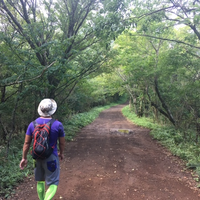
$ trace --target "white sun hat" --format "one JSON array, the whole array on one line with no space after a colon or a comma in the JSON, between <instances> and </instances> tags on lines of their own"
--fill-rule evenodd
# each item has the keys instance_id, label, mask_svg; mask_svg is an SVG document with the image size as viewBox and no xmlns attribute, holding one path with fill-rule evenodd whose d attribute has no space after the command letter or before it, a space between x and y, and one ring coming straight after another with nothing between
<instances>
[{"instance_id":1,"label":"white sun hat","mask_svg":"<svg viewBox=\"0 0 200 200\"><path fill-rule=\"evenodd\" d=\"M43 99L40 103L38 107L38 111L39 115L43 117L47 117L53 115L55 112L57 108L57 102L56 104L55 100L46 98L47 99Z\"/></svg>"}]
</instances>

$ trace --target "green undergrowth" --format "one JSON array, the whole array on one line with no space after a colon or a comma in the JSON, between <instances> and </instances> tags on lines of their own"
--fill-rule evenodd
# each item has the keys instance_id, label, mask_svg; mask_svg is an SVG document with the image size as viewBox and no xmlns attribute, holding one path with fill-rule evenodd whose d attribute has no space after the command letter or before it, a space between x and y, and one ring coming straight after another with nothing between
<instances>
[{"instance_id":1,"label":"green undergrowth","mask_svg":"<svg viewBox=\"0 0 200 200\"><path fill-rule=\"evenodd\" d=\"M130 111L129 106L127 106L122 109L122 112L124 116L135 124L150 129L150 135L155 139L159 141L164 146L168 149L169 149L172 154L180 158L186 162L186 168L192 169L195 175L195 179L198 183L199 182L200 172L200 144L195 142L195 136L196 138L195 132L190 130L185 133L183 131L177 130L174 127L170 126L165 126L154 123L152 119L143 117L142 118L138 118L134 113ZM199 183L198 188L200 185Z\"/></svg>"},{"instance_id":2,"label":"green undergrowth","mask_svg":"<svg viewBox=\"0 0 200 200\"><path fill-rule=\"evenodd\" d=\"M1 198L2 197L7 198L11 197L13 193L14 195L14 188L22 181L24 177L32 174L33 172L32 163L32 159L30 155L28 155L28 165L24 170L20 170L19 165L22 155L22 148L24 141L24 135L19 135L19 136L12 139L10 146L8 157L6 159L6 148L4 147L5 148L2 147L0 151L0 200Z\"/></svg>"},{"instance_id":3,"label":"green undergrowth","mask_svg":"<svg viewBox=\"0 0 200 200\"><path fill-rule=\"evenodd\" d=\"M123 115L135 124L146 128L153 129L160 127L160 125L153 123L153 120L149 118L145 118L145 117L138 118L135 113L131 112L129 106L125 106L122 110Z\"/></svg>"},{"instance_id":4,"label":"green undergrowth","mask_svg":"<svg viewBox=\"0 0 200 200\"><path fill-rule=\"evenodd\" d=\"M20 170L19 165L22 155L22 151L24 140L25 135L23 134L22 134L17 137L12 139L10 146L8 159L7 157L6 159L6 147L0 146L0 199L4 198L12 199L12 193L13 195L15 191L14 189L24 178L29 176L33 174L33 160L30 154L28 154L28 163L27 167L23 170ZM111 107L120 104L118 103L113 103L111 104L106 106L100 107L96 107L92 109L88 112L76 114L71 117L67 119L63 123L66 135L66 140L73 140L76 134L80 129L94 121L99 115L100 112Z\"/></svg>"}]
</instances>

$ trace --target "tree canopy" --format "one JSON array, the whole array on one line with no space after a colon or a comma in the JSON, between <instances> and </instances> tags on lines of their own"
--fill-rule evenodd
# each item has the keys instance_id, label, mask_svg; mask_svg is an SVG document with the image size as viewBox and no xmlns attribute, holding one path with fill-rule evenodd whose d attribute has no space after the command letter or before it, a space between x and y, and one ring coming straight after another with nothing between
<instances>
[{"instance_id":1,"label":"tree canopy","mask_svg":"<svg viewBox=\"0 0 200 200\"><path fill-rule=\"evenodd\" d=\"M40 100L45 97L54 98L58 104L58 117L64 119L74 113L83 112L91 107L115 100L125 93L129 94L131 106L139 117L152 115L155 120L171 124L177 128L184 130L193 127L197 133L197 140L200 133L199 117L200 113L199 92L200 80L199 54L200 48L200 16L200 2L195 0L191 1L174 0L161 1L155 0L147 1L137 0L131 1L123 0L15 0L0 0L0 24L1 28L0 35L0 89L0 136L3 141L8 141L14 133L25 132L28 123L37 116L37 106Z\"/></svg>"},{"instance_id":2,"label":"tree canopy","mask_svg":"<svg viewBox=\"0 0 200 200\"><path fill-rule=\"evenodd\" d=\"M199 1L134 1L132 4L132 12L129 19L130 23L130 29L125 32L116 40L116 46L115 50L117 55L117 61L113 61L114 65L120 67L116 70L123 81L127 91L130 95L134 111L140 116L147 115L152 112L156 120L161 120L165 119L176 127L185 131L192 127L196 130L197 135L196 140L197 142L200 133L199 124L200 111L199 96L199 88L200 84L199 77L200 72L199 61L199 27L199 17L200 5Z\"/></svg>"},{"instance_id":3,"label":"tree canopy","mask_svg":"<svg viewBox=\"0 0 200 200\"><path fill-rule=\"evenodd\" d=\"M57 100L60 118L64 114L68 114L84 110L83 108L77 110L72 102L76 102L72 97L77 97L76 92L81 92L76 88L87 87L86 80L89 75L93 73L97 73L108 59L111 41L125 29L121 22L125 9L125 5L123 1L75 0L62 0L52 1L42 0L38 1L34 0L0 0L0 21L1 29L0 36L1 40L0 44L1 48L0 61L0 85L1 89L0 116L1 136L5 139L16 131L25 130L28 122L37 116L37 105L41 99L47 97ZM90 104L86 109L94 103L90 99Z\"/></svg>"}]
</instances>

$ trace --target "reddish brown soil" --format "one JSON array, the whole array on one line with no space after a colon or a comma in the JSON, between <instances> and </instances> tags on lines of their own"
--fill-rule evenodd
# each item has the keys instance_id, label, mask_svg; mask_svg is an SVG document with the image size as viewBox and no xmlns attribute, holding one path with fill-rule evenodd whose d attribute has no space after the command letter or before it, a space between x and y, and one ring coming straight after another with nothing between
<instances>
[{"instance_id":1,"label":"reddish brown soil","mask_svg":"<svg viewBox=\"0 0 200 200\"><path fill-rule=\"evenodd\" d=\"M126 120L122 115L121 110L124 105L120 105L111 108L101 113L99 117L91 124L82 129L75 139L71 142L67 143L65 153L65 158L61 163L61 171L60 184L54 200L124 200L186 200L195 200L200 199L199 190L195 187L196 183L192 178L190 171L184 170L184 165L182 161L172 155L149 135L149 130L137 126ZM32 178L28 178L17 188L16 195L12 198L15 200L37 200L36 188L36 184ZM132 134L121 133L118 129L132 130Z\"/></svg>"}]
</instances>

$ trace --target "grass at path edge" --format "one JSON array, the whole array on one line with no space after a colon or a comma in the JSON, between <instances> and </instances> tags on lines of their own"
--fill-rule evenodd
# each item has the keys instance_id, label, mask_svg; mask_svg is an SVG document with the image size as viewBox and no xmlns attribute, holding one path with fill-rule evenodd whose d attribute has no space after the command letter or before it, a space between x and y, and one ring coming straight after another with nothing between
<instances>
[{"instance_id":1,"label":"grass at path edge","mask_svg":"<svg viewBox=\"0 0 200 200\"><path fill-rule=\"evenodd\" d=\"M155 139L159 141L164 146L168 149L169 149L172 154L180 158L186 162L186 168L194 170L192 173L193 178L194 178L197 183L197 187L200 187L200 144L194 142L195 140L195 132L192 131L188 132L187 136L182 132L180 130L176 130L173 126L164 126L157 124L152 121L152 119L143 117L139 118L134 113L130 111L129 106L125 106L122 110L122 114L133 123L142 127L148 128L152 131L150 131L150 135Z\"/></svg>"},{"instance_id":2,"label":"grass at path edge","mask_svg":"<svg viewBox=\"0 0 200 200\"><path fill-rule=\"evenodd\" d=\"M112 103L108 105L102 107L96 107L90 110L89 112L81 113L74 115L70 118L66 119L66 120L63 124L65 128L66 136L65 136L68 141L73 140L73 139L78 131L82 128L88 125L94 121L99 115L101 112L112 107L120 104L121 102L119 103Z\"/></svg>"}]
</instances>

